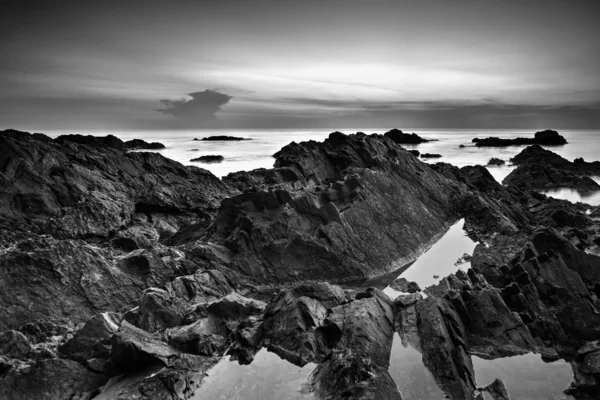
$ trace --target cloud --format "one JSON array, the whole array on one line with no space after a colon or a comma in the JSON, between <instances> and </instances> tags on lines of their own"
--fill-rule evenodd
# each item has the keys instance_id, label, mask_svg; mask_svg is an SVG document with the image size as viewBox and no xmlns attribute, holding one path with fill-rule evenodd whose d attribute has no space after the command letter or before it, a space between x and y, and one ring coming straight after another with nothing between
<instances>
[{"instance_id":1,"label":"cloud","mask_svg":"<svg viewBox=\"0 0 600 400\"><path fill-rule=\"evenodd\" d=\"M181 123L187 126L201 126L214 125L218 119L216 113L221 110L221 107L229 102L234 97L212 90L206 90L202 92L189 93L190 99L173 100L165 99L159 100L166 108L157 110L166 115L170 115L174 117Z\"/></svg>"}]
</instances>

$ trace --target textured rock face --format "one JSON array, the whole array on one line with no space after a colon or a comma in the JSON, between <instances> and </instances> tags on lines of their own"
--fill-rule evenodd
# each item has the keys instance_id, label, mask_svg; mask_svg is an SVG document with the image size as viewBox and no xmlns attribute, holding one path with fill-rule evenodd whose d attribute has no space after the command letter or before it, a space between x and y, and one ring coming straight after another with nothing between
<instances>
[{"instance_id":1,"label":"textured rock face","mask_svg":"<svg viewBox=\"0 0 600 400\"><path fill-rule=\"evenodd\" d=\"M483 166L457 168L447 164L426 165L385 136L333 134L323 143L290 144L276 154L276 168L231 174L222 182L199 169L187 168L156 155L130 154L109 144L61 140L11 131L0 134L4 151L0 155L1 203L0 210L0 328L0 370L0 397L9 399L42 398L95 398L188 399L225 353L251 369L254 356L263 346L296 365L317 364L308 382L317 398L402 399L388 369L394 331L413 344L449 398L459 400L481 396L482 389L499 398L508 398L507 389L498 381L485 388L476 387L470 353L495 358L535 351L548 359L564 358L573 364L575 375L569 391L577 400L599 398L600 262L597 253L600 228L584 212L589 208L498 184ZM419 255L449 224L462 216L467 230L481 241L473 254L470 271L456 273L420 293L399 296L394 303L380 290L357 288L356 281L391 271ZM68 203L74 192L88 201ZM352 281L344 289L327 281ZM40 189L41 203L28 203ZM552 165L572 167L555 157ZM587 169L594 163L577 162Z\"/></svg>"},{"instance_id":2,"label":"textured rock face","mask_svg":"<svg viewBox=\"0 0 600 400\"><path fill-rule=\"evenodd\" d=\"M456 219L455 199L464 194L464 187L439 175L390 140L379 136L333 134L323 143L310 142L288 145L276 154L275 174L270 177L282 179L274 185L259 179L268 175L263 171L249 173L247 181L256 189L225 200L215 221L204 239L228 248L233 256L228 268L245 275L257 283L322 279L332 282L362 279L391 271L411 260L450 222ZM242 182L241 175L236 175L236 182ZM290 173L276 174L284 169Z\"/></svg>"},{"instance_id":3,"label":"textured rock face","mask_svg":"<svg viewBox=\"0 0 600 400\"><path fill-rule=\"evenodd\" d=\"M600 175L600 162L587 163L582 159L571 162L554 153L537 145L528 147L510 160L518 167L507 176L503 183L507 185L525 189L546 190L560 188L570 188L582 192L599 191L600 186L587 175Z\"/></svg>"},{"instance_id":4,"label":"textured rock face","mask_svg":"<svg viewBox=\"0 0 600 400\"><path fill-rule=\"evenodd\" d=\"M403 133L401 130L396 129L392 129L384 134L384 136L389 138L396 143L401 144L417 144L429 142L429 140L422 138L414 133L410 134Z\"/></svg>"},{"instance_id":5,"label":"textured rock face","mask_svg":"<svg viewBox=\"0 0 600 400\"><path fill-rule=\"evenodd\" d=\"M0 157L0 216L5 225L17 227L27 224L29 229L35 232L47 232L59 237L81 237L98 236L105 237L131 223L134 213L161 213L173 214L176 218L186 216L190 221L210 218L211 213L215 211L221 199L236 192L205 170L184 166L154 153L125 153L111 147L81 145L69 140L49 142L40 140L29 134L3 131L0 135L0 146L3 150Z\"/></svg>"}]
</instances>

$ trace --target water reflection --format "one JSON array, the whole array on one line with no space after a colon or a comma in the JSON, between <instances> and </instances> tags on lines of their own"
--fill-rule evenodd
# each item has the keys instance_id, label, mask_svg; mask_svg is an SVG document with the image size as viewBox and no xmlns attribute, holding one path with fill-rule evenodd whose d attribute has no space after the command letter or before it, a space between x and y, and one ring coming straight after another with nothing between
<instances>
[{"instance_id":1,"label":"water reflection","mask_svg":"<svg viewBox=\"0 0 600 400\"><path fill-rule=\"evenodd\" d=\"M301 368L282 359L272 352L262 349L256 355L253 362L249 365L241 365L234 361L229 361L226 356L210 370L207 377L191 399L198 400L210 399L215 400L257 399L266 400L303 400L316 398L308 391L307 379L311 372L316 368L316 364L310 363Z\"/></svg>"},{"instance_id":2,"label":"water reflection","mask_svg":"<svg viewBox=\"0 0 600 400\"><path fill-rule=\"evenodd\" d=\"M575 190L563 188L559 189L545 191L541 192L546 195L558 199L567 200L574 203L581 202L596 206L600 206L600 191L595 192L581 193ZM596 182L600 183L600 177L592 177Z\"/></svg>"},{"instance_id":3,"label":"water reflection","mask_svg":"<svg viewBox=\"0 0 600 400\"><path fill-rule=\"evenodd\" d=\"M571 366L565 360L559 360L548 364L542 360L541 356L533 353L523 355L487 360L472 355L472 360L476 378L478 385L485 386L497 378L502 380L505 384L512 399L527 400L564 400L570 398L562 392L573 381L573 374Z\"/></svg>"},{"instance_id":4,"label":"water reflection","mask_svg":"<svg viewBox=\"0 0 600 400\"><path fill-rule=\"evenodd\" d=\"M391 353L389 371L397 386L401 392L403 400L440 400L446 398L443 392L438 386L433 376L425 366L422 361L422 354L416 349L409 344L403 344L399 335L395 334Z\"/></svg>"},{"instance_id":5,"label":"water reflection","mask_svg":"<svg viewBox=\"0 0 600 400\"><path fill-rule=\"evenodd\" d=\"M470 239L466 234L464 230L464 218L456 223L433 245L399 276L408 280L417 282L422 289L437 283L443 278L460 269L465 271L469 269L471 264L467 261L462 263L457 264L457 260L462 257L465 253L471 255L477 243ZM383 291L393 299L402 293L395 290L388 286Z\"/></svg>"}]
</instances>

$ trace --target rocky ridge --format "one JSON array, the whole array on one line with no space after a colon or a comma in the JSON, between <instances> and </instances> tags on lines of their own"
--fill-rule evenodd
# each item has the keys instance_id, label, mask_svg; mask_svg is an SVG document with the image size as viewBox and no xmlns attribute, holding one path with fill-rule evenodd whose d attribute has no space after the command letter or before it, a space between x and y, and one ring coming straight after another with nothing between
<instances>
[{"instance_id":1,"label":"rocky ridge","mask_svg":"<svg viewBox=\"0 0 600 400\"><path fill-rule=\"evenodd\" d=\"M345 135L335 132L324 142L291 143L275 155L275 168L231 174L221 181L200 168L184 167L157 154L130 153L109 147L48 140L28 134L0 134L1 146L10 150L0 155L2 197L0 265L4 330L0 336L0 398L48 398L190 398L201 388L207 372L225 354L247 365L263 346L296 365L318 364L307 381L316 398L402 399L388 369L394 331L413 342L440 386L451 399L480 398L483 389L500 399L510 395L500 380L480 388L472 370L471 353L483 354L491 358L536 351L549 360L562 358L572 363L575 373L569 393L577 399L591 399L599 393L597 364L599 257L600 229L584 212L587 208L497 183L483 166L457 168L447 164L425 165L390 139L380 135ZM472 269L446 277L439 285L425 289L427 299L417 292L393 299L365 284L413 260L458 218L465 218L467 231L480 242L471 259ZM30 207L34 193L47 193L37 207ZM86 195L84 205L68 200Z\"/></svg>"}]
</instances>

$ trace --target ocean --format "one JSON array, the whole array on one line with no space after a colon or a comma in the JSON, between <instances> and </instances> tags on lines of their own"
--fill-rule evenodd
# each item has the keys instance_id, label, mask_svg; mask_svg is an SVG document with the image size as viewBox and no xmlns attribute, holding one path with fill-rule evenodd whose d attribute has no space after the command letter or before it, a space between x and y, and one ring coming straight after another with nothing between
<instances>
[{"instance_id":1,"label":"ocean","mask_svg":"<svg viewBox=\"0 0 600 400\"><path fill-rule=\"evenodd\" d=\"M279 129L277 130L194 130L99 132L80 132L50 131L42 132L54 137L63 134L74 133L100 135L112 134L124 140L136 138L164 143L166 149L156 151L167 157L187 165L195 165L208 170L219 177L238 171L246 171L258 168L272 168L274 163L273 154L291 142L299 142L311 140L322 141L331 133L332 129L309 129L305 130ZM446 162L460 167L468 165L486 165L490 158L495 157L506 161L507 165L486 167L499 183L515 168L509 165L509 159L523 150L526 146L515 146L499 148L480 148L473 146L472 139L477 137L481 138L493 136L505 138L524 137L533 137L535 130L449 130L406 130L405 133L415 133L424 138L438 140L432 142L415 145L404 145L408 149L417 149L422 153L434 153L441 154L442 158L422 160L429 163ZM546 147L570 161L582 156L586 161L600 161L600 130L562 130L558 132L567 139L568 144L561 146L552 146ZM600 206L600 192L584 196L573 190L562 189L544 192L551 196L575 202L579 201ZM224 135L242 137L252 139L247 141L199 141L192 140L215 135ZM189 161L204 155L220 155L225 158L223 162L210 164ZM388 129L362 129L361 132L382 134ZM356 133L356 129L339 129L345 133ZM590 177L594 179L600 183L600 177ZM460 149L460 145L467 146Z\"/></svg>"}]
</instances>

